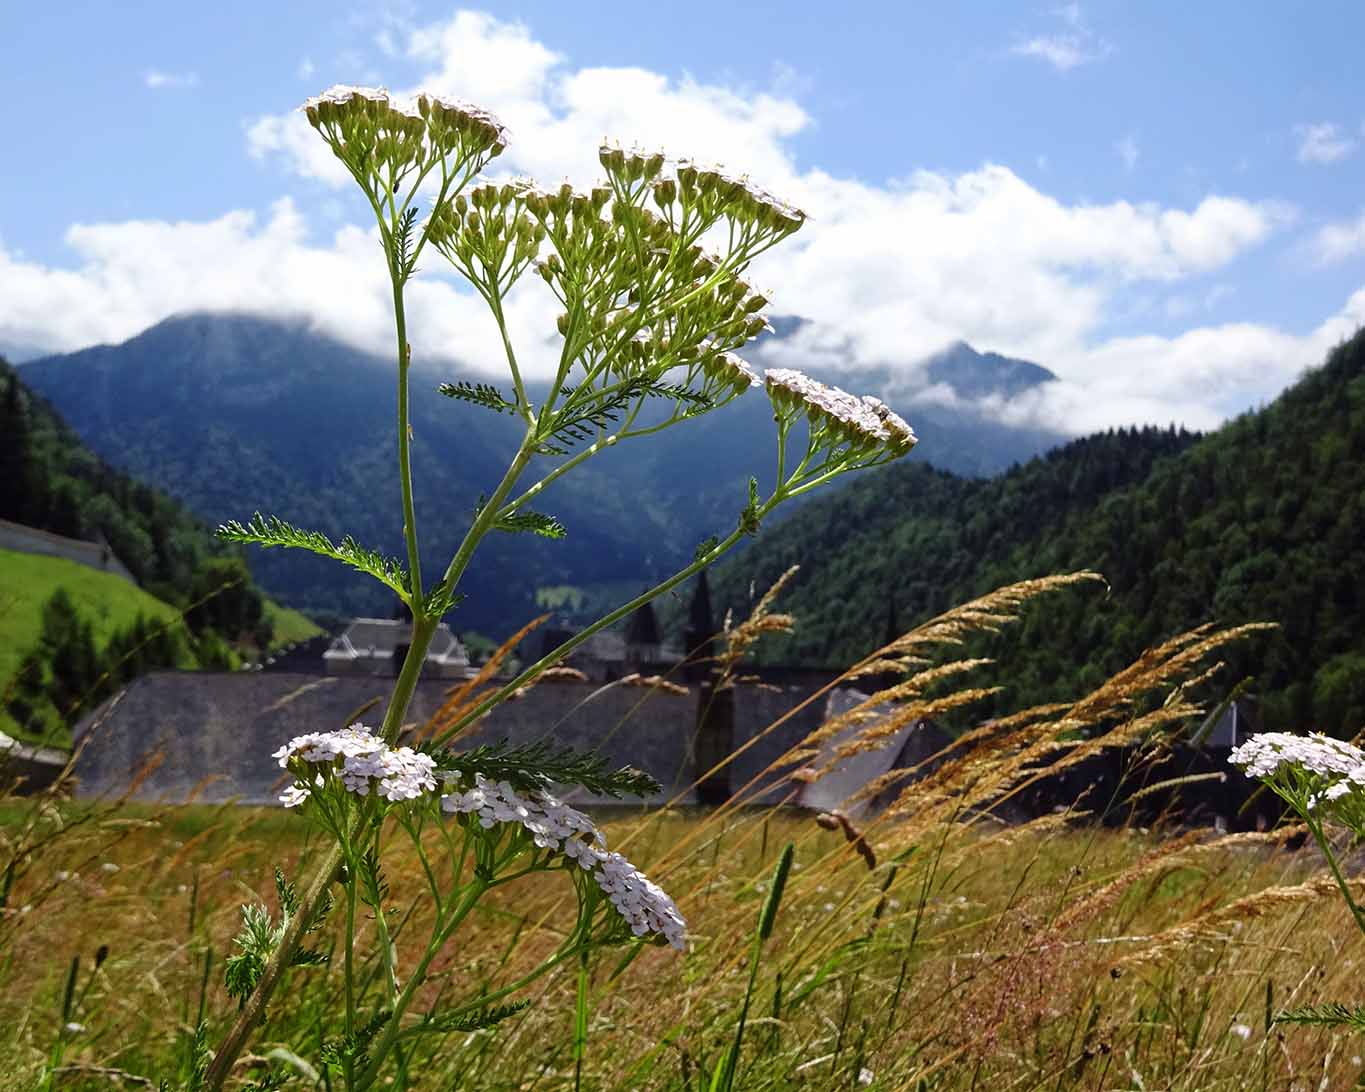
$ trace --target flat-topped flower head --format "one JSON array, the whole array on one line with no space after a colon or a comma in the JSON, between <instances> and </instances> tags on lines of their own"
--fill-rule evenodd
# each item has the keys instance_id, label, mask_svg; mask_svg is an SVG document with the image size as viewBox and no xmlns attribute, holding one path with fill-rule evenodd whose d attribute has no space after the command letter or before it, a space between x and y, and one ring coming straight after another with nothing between
<instances>
[{"instance_id":1,"label":"flat-topped flower head","mask_svg":"<svg viewBox=\"0 0 1365 1092\"><path fill-rule=\"evenodd\" d=\"M766 370L765 379L769 396L779 415L804 412L814 432L821 433L836 444L846 446L856 454L872 454L881 449L893 454L902 454L903 438L893 441L891 431L877 412L863 400L837 387L829 386L792 369L779 368Z\"/></svg>"},{"instance_id":2,"label":"flat-topped flower head","mask_svg":"<svg viewBox=\"0 0 1365 1092\"><path fill-rule=\"evenodd\" d=\"M1365 751L1351 744L1317 733L1304 736L1278 732L1256 734L1231 752L1229 762L1242 768L1247 775L1263 780L1282 797L1311 812L1327 806L1334 810L1347 809L1365 819Z\"/></svg>"},{"instance_id":3,"label":"flat-topped flower head","mask_svg":"<svg viewBox=\"0 0 1365 1092\"><path fill-rule=\"evenodd\" d=\"M317 771L286 789L279 799L287 808L299 805L311 794L312 789L324 786L328 775L334 776L347 791L362 796L374 793L392 802L416 799L436 789L434 759L409 747L392 748L364 724L357 722L347 728L329 732L315 732L296 737L273 753L281 766L302 774L301 764L316 767Z\"/></svg>"},{"instance_id":4,"label":"flat-topped flower head","mask_svg":"<svg viewBox=\"0 0 1365 1092\"><path fill-rule=\"evenodd\" d=\"M872 396L863 396L862 401L878 418L886 429L888 434L888 444L898 455L906 453L917 444L917 437L909 424L880 400Z\"/></svg>"},{"instance_id":5,"label":"flat-topped flower head","mask_svg":"<svg viewBox=\"0 0 1365 1092\"><path fill-rule=\"evenodd\" d=\"M368 184L372 175L382 167L395 179L435 157L454 157L457 171L465 165L497 156L507 145L506 130L494 115L473 105L423 93L412 101L393 96L385 89L338 84L305 102L300 109L357 178Z\"/></svg>"},{"instance_id":6,"label":"flat-topped flower head","mask_svg":"<svg viewBox=\"0 0 1365 1092\"><path fill-rule=\"evenodd\" d=\"M471 786L463 789L458 779L447 783L448 792L440 800L444 812L469 816L487 830L501 823L517 824L527 832L536 846L562 855L588 873L637 936L654 935L681 949L686 925L672 899L620 854L607 852L605 838L588 816L543 791L521 792L506 781L493 781L477 773Z\"/></svg>"},{"instance_id":7,"label":"flat-topped flower head","mask_svg":"<svg viewBox=\"0 0 1365 1092\"><path fill-rule=\"evenodd\" d=\"M1243 768L1248 776L1260 778L1270 777L1287 767L1296 767L1302 771L1323 776L1350 776L1358 771L1365 771L1365 752L1351 744L1317 733L1305 735L1277 732L1256 734L1231 752L1229 761Z\"/></svg>"},{"instance_id":8,"label":"flat-topped flower head","mask_svg":"<svg viewBox=\"0 0 1365 1092\"><path fill-rule=\"evenodd\" d=\"M486 150L490 158L495 157L505 150L509 141L508 131L498 117L491 112L462 100L423 93L418 95L416 105L419 114L427 121L433 144L445 151L454 150L458 139L462 139L472 146Z\"/></svg>"}]
</instances>

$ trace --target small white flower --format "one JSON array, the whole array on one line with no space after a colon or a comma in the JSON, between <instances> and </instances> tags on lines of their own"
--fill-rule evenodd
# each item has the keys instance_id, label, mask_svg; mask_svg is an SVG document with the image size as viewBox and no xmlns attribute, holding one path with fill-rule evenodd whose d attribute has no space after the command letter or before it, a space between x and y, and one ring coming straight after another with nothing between
<instances>
[{"instance_id":1,"label":"small white flower","mask_svg":"<svg viewBox=\"0 0 1365 1092\"><path fill-rule=\"evenodd\" d=\"M111 875L120 871L120 866L113 862L105 862L100 865L102 871Z\"/></svg>"},{"instance_id":2,"label":"small white flower","mask_svg":"<svg viewBox=\"0 0 1365 1092\"><path fill-rule=\"evenodd\" d=\"M1244 1041L1249 1039L1252 1033L1251 1027L1241 1022L1230 1025L1230 1033L1237 1036Z\"/></svg>"},{"instance_id":3,"label":"small white flower","mask_svg":"<svg viewBox=\"0 0 1365 1092\"><path fill-rule=\"evenodd\" d=\"M857 1082L860 1086L868 1086L873 1082L875 1075L869 1068L862 1067L859 1072Z\"/></svg>"},{"instance_id":4,"label":"small white flower","mask_svg":"<svg viewBox=\"0 0 1365 1092\"><path fill-rule=\"evenodd\" d=\"M67 1022L64 1026L64 1031L71 1035L80 1034L86 1032L86 1026L82 1024L74 1022Z\"/></svg>"}]
</instances>

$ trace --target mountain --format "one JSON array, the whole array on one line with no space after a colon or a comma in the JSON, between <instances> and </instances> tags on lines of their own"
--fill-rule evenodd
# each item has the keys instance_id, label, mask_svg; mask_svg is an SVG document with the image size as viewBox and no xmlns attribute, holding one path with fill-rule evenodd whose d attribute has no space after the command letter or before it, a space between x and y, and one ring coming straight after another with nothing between
<instances>
[{"instance_id":1,"label":"mountain","mask_svg":"<svg viewBox=\"0 0 1365 1092\"><path fill-rule=\"evenodd\" d=\"M348 532L365 544L397 555L402 549L394 450L394 365L312 331L305 324L242 315L196 314L169 319L118 346L102 346L24 364L24 379L53 402L87 443L112 463L183 498L200 518L213 522L246 517L258 509L335 537ZM748 475L771 476L775 441L767 400L755 393L696 421L603 453L547 489L537 508L553 513L568 527L568 539L553 544L526 536L499 536L485 542L465 582L473 591L453 620L457 626L503 635L535 613L537 592L568 589L584 614L686 564L701 539L730 531L744 502ZM423 570L429 584L451 555L480 495L495 486L519 437L516 421L438 396L436 383L459 377L441 370L416 371L412 389L413 458L418 525L424 542ZM920 436L922 456L966 474L993 474L1058 442L1051 432L1013 428L936 409L910 414ZM292 606L341 614L391 610L389 594L366 578L299 551L252 551L251 566L264 587ZM998 358L982 357L977 370L987 377Z\"/></svg>"},{"instance_id":2,"label":"mountain","mask_svg":"<svg viewBox=\"0 0 1365 1092\"><path fill-rule=\"evenodd\" d=\"M962 400L973 401L992 396L1009 399L1057 378L1051 371L1036 364L991 352L979 353L964 341L959 341L926 359L923 364L928 383L948 385Z\"/></svg>"},{"instance_id":3,"label":"mountain","mask_svg":"<svg viewBox=\"0 0 1365 1092\"><path fill-rule=\"evenodd\" d=\"M712 575L717 608L747 612L750 586L764 590L793 562L803 565L781 603L800 620L794 637L769 644L770 658L845 665L881 644L890 625L900 631L953 605L1015 580L1091 567L1106 576L1110 591L1077 590L1048 597L987 647L997 663L990 674L1007 688L1002 708L1074 696L1131 662L1143 649L1201 623L1276 622L1280 629L1234 646L1222 683L1253 676L1267 727L1301 730L1317 727L1349 736L1365 722L1365 333L1358 333L1265 409L1241 416L1205 438L1163 429L1122 430L1077 440L992 480L970 480L917 466L896 464L806 506Z\"/></svg>"}]
</instances>

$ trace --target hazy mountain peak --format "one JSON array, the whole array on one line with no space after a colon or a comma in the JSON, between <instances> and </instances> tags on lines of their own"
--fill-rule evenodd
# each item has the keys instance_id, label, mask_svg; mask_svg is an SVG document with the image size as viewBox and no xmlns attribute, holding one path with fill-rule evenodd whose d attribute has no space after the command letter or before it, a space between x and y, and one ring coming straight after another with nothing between
<instances>
[{"instance_id":1,"label":"hazy mountain peak","mask_svg":"<svg viewBox=\"0 0 1365 1092\"><path fill-rule=\"evenodd\" d=\"M947 385L963 400L973 401L992 396L1012 398L1043 383L1056 380L1057 376L1046 368L1031 362L991 352L980 353L964 340L958 340L924 360L925 375L929 383Z\"/></svg>"}]
</instances>

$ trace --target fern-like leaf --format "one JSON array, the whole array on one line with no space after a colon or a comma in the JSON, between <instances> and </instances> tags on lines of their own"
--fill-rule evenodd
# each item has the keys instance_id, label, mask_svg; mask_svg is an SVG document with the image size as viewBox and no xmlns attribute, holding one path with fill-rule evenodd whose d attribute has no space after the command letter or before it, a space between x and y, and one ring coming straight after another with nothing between
<instances>
[{"instance_id":1,"label":"fern-like leaf","mask_svg":"<svg viewBox=\"0 0 1365 1092\"><path fill-rule=\"evenodd\" d=\"M427 594L424 604L424 612L427 616L439 619L457 606L465 598L463 594L454 592L452 588L443 583L438 585Z\"/></svg>"},{"instance_id":2,"label":"fern-like leaf","mask_svg":"<svg viewBox=\"0 0 1365 1092\"><path fill-rule=\"evenodd\" d=\"M437 763L438 774L453 774L471 784L478 773L491 781L505 780L521 791L545 790L553 784L577 784L592 793L618 797L626 795L648 796L660 791L659 783L650 775L632 767L612 769L603 755L556 746L545 740L515 746L504 740L494 744L486 744L461 752L447 751L433 755Z\"/></svg>"},{"instance_id":3,"label":"fern-like leaf","mask_svg":"<svg viewBox=\"0 0 1365 1092\"><path fill-rule=\"evenodd\" d=\"M401 1037L414 1037L425 1034L466 1033L487 1029L529 1008L530 1002L524 1000L502 1005L487 1006L471 1012L434 1016L403 1031Z\"/></svg>"},{"instance_id":4,"label":"fern-like leaf","mask_svg":"<svg viewBox=\"0 0 1365 1092\"><path fill-rule=\"evenodd\" d=\"M555 517L535 512L513 512L499 517L494 521L492 529L510 533L532 533L553 539L561 539L566 537L567 531L563 524ZM487 504L487 496L482 494L475 506L474 513L476 519L482 514Z\"/></svg>"},{"instance_id":5,"label":"fern-like leaf","mask_svg":"<svg viewBox=\"0 0 1365 1092\"><path fill-rule=\"evenodd\" d=\"M531 533L553 539L563 539L567 533L563 524L555 517L540 513L527 511L515 513L501 517L493 524L496 530L512 533Z\"/></svg>"},{"instance_id":6,"label":"fern-like leaf","mask_svg":"<svg viewBox=\"0 0 1365 1092\"><path fill-rule=\"evenodd\" d=\"M437 389L439 393L453 399L484 407L495 412L515 412L517 404L505 398L493 385L462 381L457 383L442 383Z\"/></svg>"},{"instance_id":7,"label":"fern-like leaf","mask_svg":"<svg viewBox=\"0 0 1365 1092\"><path fill-rule=\"evenodd\" d=\"M1306 1006L1296 1009L1283 1011L1275 1015L1273 1024L1291 1024L1315 1026L1349 1026L1357 1030L1365 1031L1365 1007L1359 1006L1349 1008L1344 1004L1333 1002L1315 1006Z\"/></svg>"},{"instance_id":8,"label":"fern-like leaf","mask_svg":"<svg viewBox=\"0 0 1365 1092\"><path fill-rule=\"evenodd\" d=\"M275 516L265 517L257 511L246 525L234 520L219 526L214 533L223 540L269 547L299 548L340 561L379 580L406 600L409 594L409 580L405 567L397 560L361 546L349 534L336 545L322 532L301 530Z\"/></svg>"},{"instance_id":9,"label":"fern-like leaf","mask_svg":"<svg viewBox=\"0 0 1365 1092\"><path fill-rule=\"evenodd\" d=\"M395 239L399 270L404 281L412 275L415 259L412 248L414 229L418 215L416 207L410 207L404 213Z\"/></svg>"},{"instance_id":10,"label":"fern-like leaf","mask_svg":"<svg viewBox=\"0 0 1365 1092\"><path fill-rule=\"evenodd\" d=\"M364 1070L369 1063L368 1048L392 1015L391 1010L381 1010L367 1023L353 1032L335 1039L325 1041L319 1051L319 1062L325 1067L342 1068L348 1060L355 1070Z\"/></svg>"}]
</instances>

